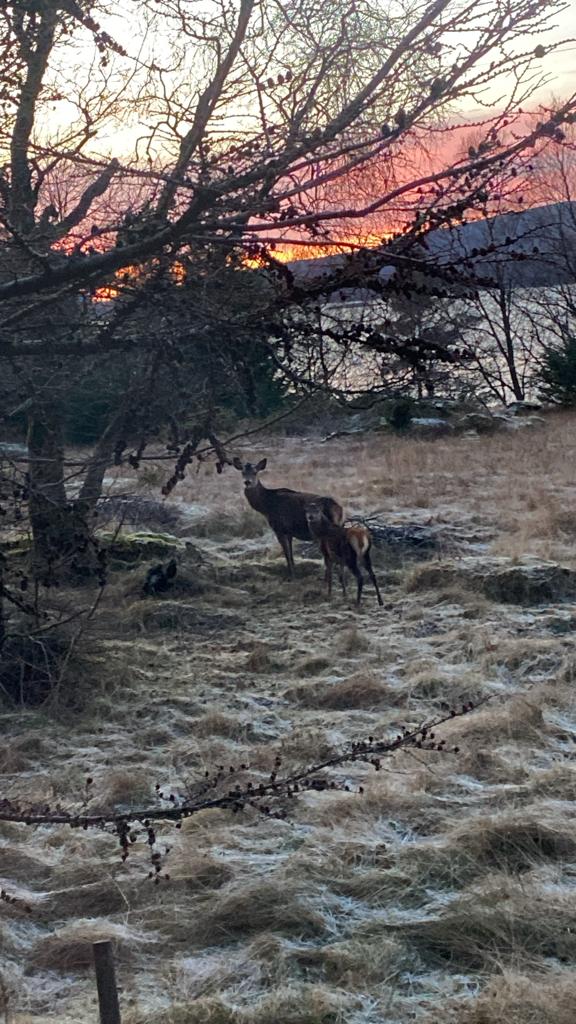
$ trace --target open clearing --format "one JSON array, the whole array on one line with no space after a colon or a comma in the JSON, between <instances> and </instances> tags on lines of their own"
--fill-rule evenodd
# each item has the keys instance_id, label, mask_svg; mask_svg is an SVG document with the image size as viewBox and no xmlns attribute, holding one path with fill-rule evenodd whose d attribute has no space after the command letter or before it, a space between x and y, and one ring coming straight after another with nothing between
<instances>
[{"instance_id":1,"label":"open clearing","mask_svg":"<svg viewBox=\"0 0 576 1024\"><path fill-rule=\"evenodd\" d=\"M220 763L270 770L280 750L285 768L310 763L360 737L381 736L434 717L446 708L491 695L491 703L442 730L459 754L404 753L376 773L355 765L336 777L365 793L309 792L294 800L288 821L266 819L256 813L206 812L164 831L170 879L153 886L142 846L122 865L115 842L105 835L0 824L0 886L29 903L30 912L0 902L0 1012L10 1024L85 1023L97 1019L90 943L101 936L115 938L125 1024L362 1024L453 1021L462 1024L572 1024L576 1007L575 600L570 572L565 587L518 588L518 573L544 561L576 571L576 417L554 415L539 429L426 441L381 436L329 442L270 438L238 453L269 456L266 485L314 489L341 499L349 514L376 515L388 525L429 527L437 547L427 554L380 545L374 555L386 607L379 609L369 583L359 612L345 603L337 589L330 605L323 596L321 565L311 550L295 544L298 578L289 584L276 540L243 500L240 475L230 468L219 478L208 465L179 485L169 502L182 514L176 533L190 542L175 589L158 598L141 597L142 570L114 575L98 613L92 638L93 676L73 681L95 692L86 714L56 721L42 712L3 714L2 793L27 802L80 805L90 775L89 809L136 806L154 800L154 785L179 792ZM109 488L157 496L156 470L148 464L137 482L116 476Z\"/></svg>"}]
</instances>

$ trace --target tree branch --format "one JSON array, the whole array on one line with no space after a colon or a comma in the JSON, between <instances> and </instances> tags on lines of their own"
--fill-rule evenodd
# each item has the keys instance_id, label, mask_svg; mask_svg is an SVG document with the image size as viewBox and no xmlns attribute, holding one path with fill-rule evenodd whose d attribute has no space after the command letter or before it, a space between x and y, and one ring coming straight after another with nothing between
<instances>
[{"instance_id":1,"label":"tree branch","mask_svg":"<svg viewBox=\"0 0 576 1024\"><path fill-rule=\"evenodd\" d=\"M28 153L30 140L35 120L36 107L48 61L53 46L57 17L56 4L46 6L40 17L36 49L29 49L27 57L27 76L22 88L11 141L11 171L10 200L8 209L9 219L14 228L25 233L31 231L34 225L34 194L31 184L31 174Z\"/></svg>"}]
</instances>

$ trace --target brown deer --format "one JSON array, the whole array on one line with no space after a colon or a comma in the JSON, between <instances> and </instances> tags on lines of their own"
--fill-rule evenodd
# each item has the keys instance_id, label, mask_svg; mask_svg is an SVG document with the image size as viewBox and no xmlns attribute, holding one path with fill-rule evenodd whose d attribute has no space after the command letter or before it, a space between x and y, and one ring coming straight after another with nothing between
<instances>
[{"instance_id":1,"label":"brown deer","mask_svg":"<svg viewBox=\"0 0 576 1024\"><path fill-rule=\"evenodd\" d=\"M365 568L375 589L379 606L384 605L371 562L370 555L372 540L370 532L367 527L360 525L343 526L330 521L325 515L321 514L315 509L309 509L307 513L308 526L311 533L319 543L325 564L327 589L329 599L332 592L332 569L336 564L344 596L346 597L345 569L348 568L357 580L357 593L356 604L360 605L364 582L360 565Z\"/></svg>"},{"instance_id":2,"label":"brown deer","mask_svg":"<svg viewBox=\"0 0 576 1024\"><path fill-rule=\"evenodd\" d=\"M311 493L295 491L287 488L266 488L259 479L259 474L266 468L267 459L262 459L255 466L248 462L243 464L239 458L233 458L233 466L243 474L245 495L251 507L266 517L282 548L287 562L290 578L294 573L294 561L292 548L293 538L305 541L315 539L309 528L306 512L308 508L314 507L331 523L339 524L344 520L343 508L332 498Z\"/></svg>"}]
</instances>

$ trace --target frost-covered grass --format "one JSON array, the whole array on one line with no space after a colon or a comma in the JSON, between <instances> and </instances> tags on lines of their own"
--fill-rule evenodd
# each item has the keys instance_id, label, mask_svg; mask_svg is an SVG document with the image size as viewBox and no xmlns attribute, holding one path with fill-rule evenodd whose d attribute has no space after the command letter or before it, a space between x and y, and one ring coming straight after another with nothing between
<instances>
[{"instance_id":1,"label":"frost-covered grass","mask_svg":"<svg viewBox=\"0 0 576 1024\"><path fill-rule=\"evenodd\" d=\"M277 545L262 519L245 506L240 475L231 468L219 477L207 467L187 479L170 500L184 515L177 531L195 546L182 560L178 587L162 598L143 599L134 571L115 576L99 610L93 638L107 682L84 714L61 722L39 711L3 717L2 791L28 801L85 803L92 811L142 804L157 785L179 791L219 763L270 769L279 750L287 769L331 754L353 738L384 735L489 694L494 702L442 731L458 754L404 753L375 774L349 766L338 777L364 793L308 792L293 802L288 821L266 820L249 809L240 817L224 811L204 812L162 832L170 879L153 886L143 852L121 865L114 842L107 835L0 825L0 884L29 903L31 912L0 902L0 1010L12 1024L87 1024L96 1018L89 944L106 934L116 941L125 1024L409 1024L572 1024L576 994L574 959L576 820L574 603L500 604L468 586L415 586L422 563L374 554L386 604L380 610L367 586L361 611L348 606L336 591L331 605L325 601L320 564L308 549L297 549L298 579L287 583ZM266 481L335 495L351 513L379 513L389 523L438 523L464 540L461 556L436 552L435 561L494 558L513 565L531 555L575 568L576 417L555 416L540 430L427 442L385 437L319 443L273 439L243 451L270 458Z\"/></svg>"}]
</instances>

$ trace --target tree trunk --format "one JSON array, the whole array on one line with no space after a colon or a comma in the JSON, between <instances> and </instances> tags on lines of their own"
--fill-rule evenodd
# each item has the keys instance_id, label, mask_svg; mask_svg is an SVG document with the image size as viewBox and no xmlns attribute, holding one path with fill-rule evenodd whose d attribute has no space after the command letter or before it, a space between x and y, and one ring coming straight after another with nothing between
<instances>
[{"instance_id":1,"label":"tree trunk","mask_svg":"<svg viewBox=\"0 0 576 1024\"><path fill-rule=\"evenodd\" d=\"M498 300L501 312L505 339L505 345L504 356L508 368L512 390L516 401L524 401L525 394L519 378L516 362L516 355L510 313L511 290L500 287Z\"/></svg>"},{"instance_id":2,"label":"tree trunk","mask_svg":"<svg viewBox=\"0 0 576 1024\"><path fill-rule=\"evenodd\" d=\"M4 613L5 603L4 598L5 558L0 550L0 653L4 644L6 633L5 615Z\"/></svg>"},{"instance_id":3,"label":"tree trunk","mask_svg":"<svg viewBox=\"0 0 576 1024\"><path fill-rule=\"evenodd\" d=\"M89 526L74 504L69 502L66 494L62 419L55 406L44 404L30 411L28 422L29 475L29 511L33 542L32 553L32 568L37 579L49 585L68 573L84 573L94 567L95 555L91 541Z\"/></svg>"},{"instance_id":4,"label":"tree trunk","mask_svg":"<svg viewBox=\"0 0 576 1024\"><path fill-rule=\"evenodd\" d=\"M96 445L92 456L88 462L86 473L79 497L78 507L82 514L87 517L93 513L97 503L101 496L104 478L106 471L112 462L116 445L123 433L131 410L127 404L108 424Z\"/></svg>"}]
</instances>

